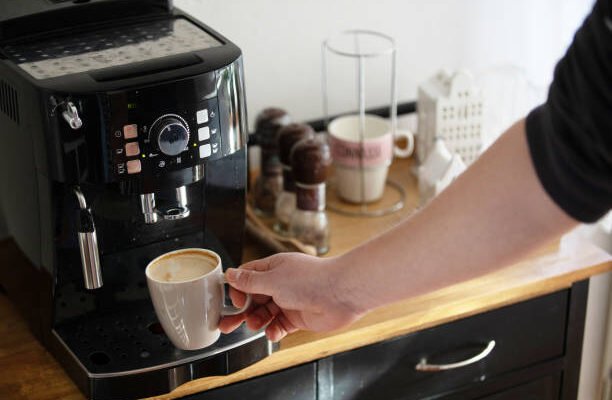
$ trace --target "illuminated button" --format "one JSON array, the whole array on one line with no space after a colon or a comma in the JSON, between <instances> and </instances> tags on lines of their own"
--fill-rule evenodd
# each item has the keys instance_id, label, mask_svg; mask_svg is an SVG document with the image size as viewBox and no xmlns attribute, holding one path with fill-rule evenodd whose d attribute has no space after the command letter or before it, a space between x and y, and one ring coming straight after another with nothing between
<instances>
[{"instance_id":1,"label":"illuminated button","mask_svg":"<svg viewBox=\"0 0 612 400\"><path fill-rule=\"evenodd\" d=\"M201 141L208 140L210 137L210 131L209 127L203 127L198 129L198 135L199 141Z\"/></svg>"},{"instance_id":2,"label":"illuminated button","mask_svg":"<svg viewBox=\"0 0 612 400\"><path fill-rule=\"evenodd\" d=\"M136 174L141 172L141 161L139 160L132 160L127 162L127 168L128 174Z\"/></svg>"},{"instance_id":3,"label":"illuminated button","mask_svg":"<svg viewBox=\"0 0 612 400\"><path fill-rule=\"evenodd\" d=\"M196 115L197 123L199 124L203 124L208 122L209 118L208 111L207 109L205 109L197 111Z\"/></svg>"},{"instance_id":4,"label":"illuminated button","mask_svg":"<svg viewBox=\"0 0 612 400\"><path fill-rule=\"evenodd\" d=\"M210 144L205 144L201 146L200 146L199 150L200 158L206 158L210 156L211 154L211 148Z\"/></svg>"},{"instance_id":5,"label":"illuminated button","mask_svg":"<svg viewBox=\"0 0 612 400\"><path fill-rule=\"evenodd\" d=\"M131 124L129 125L125 125L123 128L124 139L133 139L138 137L138 128L137 124Z\"/></svg>"},{"instance_id":6,"label":"illuminated button","mask_svg":"<svg viewBox=\"0 0 612 400\"><path fill-rule=\"evenodd\" d=\"M125 153L127 157L136 156L140 153L139 145L138 142L130 142L125 145Z\"/></svg>"}]
</instances>

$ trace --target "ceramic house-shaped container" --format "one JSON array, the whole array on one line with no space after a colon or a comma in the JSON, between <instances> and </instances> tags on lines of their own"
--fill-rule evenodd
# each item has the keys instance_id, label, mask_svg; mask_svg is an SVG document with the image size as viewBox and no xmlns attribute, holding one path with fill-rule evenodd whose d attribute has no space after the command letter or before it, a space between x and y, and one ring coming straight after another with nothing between
<instances>
[{"instance_id":1,"label":"ceramic house-shaped container","mask_svg":"<svg viewBox=\"0 0 612 400\"><path fill-rule=\"evenodd\" d=\"M474 86L473 78L469 73L461 71L452 75L447 72L443 71L428 80L419 87L418 94L418 131L417 150L419 161L423 162L431 150L436 138L442 138L451 152L459 155L467 166L478 157L482 149L483 109L483 99L481 91Z\"/></svg>"},{"instance_id":2,"label":"ceramic house-shaped container","mask_svg":"<svg viewBox=\"0 0 612 400\"><path fill-rule=\"evenodd\" d=\"M457 177L466 169L466 166L458 154L452 154L448 149L442 139L436 139L433 147L424 161L418 169L420 200L420 204L424 205L430 200L441 192Z\"/></svg>"}]
</instances>

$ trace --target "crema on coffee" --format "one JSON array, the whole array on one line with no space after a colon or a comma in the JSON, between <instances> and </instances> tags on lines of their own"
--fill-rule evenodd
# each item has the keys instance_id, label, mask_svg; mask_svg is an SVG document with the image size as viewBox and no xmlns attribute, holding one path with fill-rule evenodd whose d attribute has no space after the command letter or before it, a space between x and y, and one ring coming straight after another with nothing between
<instances>
[{"instance_id":1,"label":"crema on coffee","mask_svg":"<svg viewBox=\"0 0 612 400\"><path fill-rule=\"evenodd\" d=\"M213 271L216 265L216 260L209 256L201 253L193 252L185 252L176 254L169 255L158 260L151 268L149 272L151 278L164 282L183 282L199 278Z\"/></svg>"}]
</instances>

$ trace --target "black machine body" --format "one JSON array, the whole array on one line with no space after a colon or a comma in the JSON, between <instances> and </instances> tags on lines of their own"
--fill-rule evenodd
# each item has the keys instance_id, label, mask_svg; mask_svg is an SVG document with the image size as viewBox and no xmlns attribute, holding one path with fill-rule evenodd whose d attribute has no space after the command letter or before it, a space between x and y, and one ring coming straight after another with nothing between
<instances>
[{"instance_id":1,"label":"black machine body","mask_svg":"<svg viewBox=\"0 0 612 400\"><path fill-rule=\"evenodd\" d=\"M273 350L262 334L240 329L205 350L188 352L175 349L160 329L148 295L144 270L148 262L166 251L188 247L210 248L220 254L225 268L241 263L246 200L246 113L241 50L214 30L160 0L93 0L87 3L41 0L22 0L0 6L0 46L0 206L10 232L24 259L16 266L0 265L0 283L26 317L35 335L50 349L84 393L93 399L138 398L164 393L185 382L202 376L231 373L266 356Z\"/></svg>"}]
</instances>

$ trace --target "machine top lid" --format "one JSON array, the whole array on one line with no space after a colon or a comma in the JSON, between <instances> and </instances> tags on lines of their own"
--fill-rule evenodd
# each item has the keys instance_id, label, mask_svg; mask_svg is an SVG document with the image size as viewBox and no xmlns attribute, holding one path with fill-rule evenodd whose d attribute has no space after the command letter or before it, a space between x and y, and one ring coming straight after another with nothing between
<instances>
[{"instance_id":1,"label":"machine top lid","mask_svg":"<svg viewBox=\"0 0 612 400\"><path fill-rule=\"evenodd\" d=\"M79 25L111 21L121 18L151 15L169 14L173 7L173 0L1 0L0 5L0 41L16 39L34 34L38 34L54 30L69 29Z\"/></svg>"},{"instance_id":2,"label":"machine top lid","mask_svg":"<svg viewBox=\"0 0 612 400\"><path fill-rule=\"evenodd\" d=\"M36 79L54 78L71 74L100 70L108 67L124 65L216 47L222 46L221 42L199 27L184 18L160 20L101 29L81 34L63 36L42 41L36 41L20 44L3 46L2 52L13 62Z\"/></svg>"}]
</instances>

